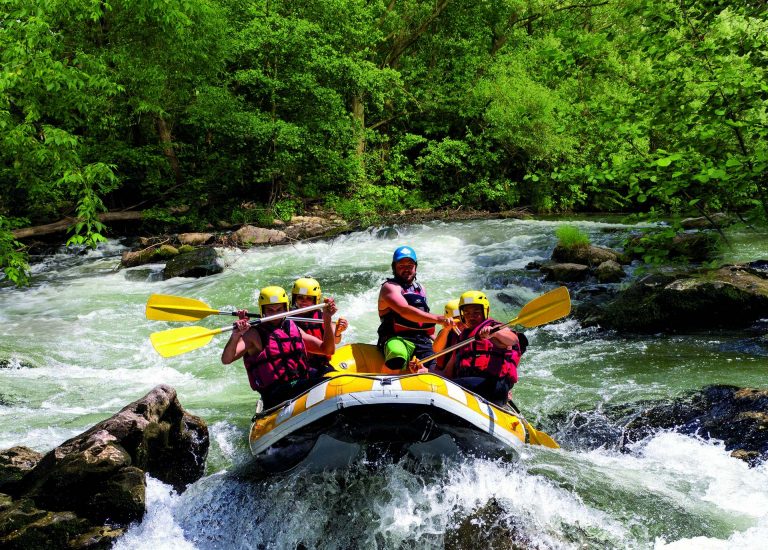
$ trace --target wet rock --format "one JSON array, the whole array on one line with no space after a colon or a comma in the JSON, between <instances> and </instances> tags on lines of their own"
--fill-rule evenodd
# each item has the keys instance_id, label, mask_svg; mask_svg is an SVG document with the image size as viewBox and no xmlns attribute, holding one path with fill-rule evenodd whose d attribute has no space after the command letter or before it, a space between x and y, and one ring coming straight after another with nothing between
<instances>
[{"instance_id":1,"label":"wet rock","mask_svg":"<svg viewBox=\"0 0 768 550\"><path fill-rule=\"evenodd\" d=\"M748 272L764 279L768 279L768 260L757 260L744 265L744 269Z\"/></svg>"},{"instance_id":2,"label":"wet rock","mask_svg":"<svg viewBox=\"0 0 768 550\"><path fill-rule=\"evenodd\" d=\"M752 274L749 270L737 265L724 267L714 270L682 274L676 273L649 275L637 281L611 301L593 308L576 308L575 313L585 326L599 325L604 328L620 331L641 332L684 331L694 329L747 327L759 319L768 317L768 280Z\"/></svg>"},{"instance_id":3,"label":"wet rock","mask_svg":"<svg viewBox=\"0 0 768 550\"><path fill-rule=\"evenodd\" d=\"M586 265L592 267L597 266L606 261L610 261L619 262L620 258L618 253L608 248L591 245L568 247L558 244L554 249L551 257L553 261L560 263L570 263Z\"/></svg>"},{"instance_id":4,"label":"wet rock","mask_svg":"<svg viewBox=\"0 0 768 550\"><path fill-rule=\"evenodd\" d=\"M207 427L203 421L185 411L179 403L174 388L161 385L142 398L128 405L115 415L46 454L17 481L5 484L2 488L14 499L10 503L0 500L0 543L21 548L44 548L37 541L48 540L55 547L73 547L86 548L107 547L118 533L112 526L124 526L142 518L145 510L145 474L149 474L180 491L203 475L209 442ZM15 457L17 462L34 461L36 457L16 449L4 452L3 456Z\"/></svg>"},{"instance_id":5,"label":"wet rock","mask_svg":"<svg viewBox=\"0 0 768 550\"><path fill-rule=\"evenodd\" d=\"M154 261L165 260L172 258L180 254L179 249L169 244L163 244L155 250L153 258Z\"/></svg>"},{"instance_id":6,"label":"wet rock","mask_svg":"<svg viewBox=\"0 0 768 550\"><path fill-rule=\"evenodd\" d=\"M0 453L0 491L7 492L17 485L24 475L37 465L43 456L42 454L38 452L23 446L15 446Z\"/></svg>"},{"instance_id":7,"label":"wet rock","mask_svg":"<svg viewBox=\"0 0 768 550\"><path fill-rule=\"evenodd\" d=\"M154 249L144 249L136 251L127 251L122 253L121 262L121 267L132 267L145 264L151 262L154 255Z\"/></svg>"},{"instance_id":8,"label":"wet rock","mask_svg":"<svg viewBox=\"0 0 768 550\"><path fill-rule=\"evenodd\" d=\"M699 392L672 402L663 402L649 405L645 410L626 425L622 447L645 438L659 430L670 429L689 435L697 435L706 439L717 439L723 441L727 450L732 452L732 456L748 461L753 466L768 459L768 389L740 388L729 386L711 386Z\"/></svg>"},{"instance_id":9,"label":"wet rock","mask_svg":"<svg viewBox=\"0 0 768 550\"><path fill-rule=\"evenodd\" d=\"M290 221L290 225L285 230L286 236L291 239L301 239L312 238L322 236L332 231L337 231L342 228L346 227L346 223L338 219L331 219L313 216L293 216Z\"/></svg>"},{"instance_id":10,"label":"wet rock","mask_svg":"<svg viewBox=\"0 0 768 550\"><path fill-rule=\"evenodd\" d=\"M285 243L288 239L287 235L283 231L258 227L249 225L245 225L232 234L233 239L234 237L235 242L242 246L249 246L267 244L280 244Z\"/></svg>"},{"instance_id":11,"label":"wet rock","mask_svg":"<svg viewBox=\"0 0 768 550\"><path fill-rule=\"evenodd\" d=\"M385 226L374 231L374 235L376 239L387 240L393 240L399 238L400 234L397 228L390 226Z\"/></svg>"},{"instance_id":12,"label":"wet rock","mask_svg":"<svg viewBox=\"0 0 768 550\"><path fill-rule=\"evenodd\" d=\"M588 265L572 263L547 263L541 266L541 272L544 273L546 281L564 282L573 282L584 281L588 276L590 272Z\"/></svg>"},{"instance_id":13,"label":"wet rock","mask_svg":"<svg viewBox=\"0 0 768 550\"><path fill-rule=\"evenodd\" d=\"M32 550L45 550L53 548L68 548L70 540L79 533L89 528L88 522L70 511L57 511L53 512L38 509L31 499L22 499L18 501L12 501L0 511L0 546L5 549Z\"/></svg>"},{"instance_id":14,"label":"wet rock","mask_svg":"<svg viewBox=\"0 0 768 550\"><path fill-rule=\"evenodd\" d=\"M684 229L695 229L712 228L713 224L718 227L729 225L734 222L733 218L724 213L714 213L708 217L710 218L704 217L686 218L681 221L681 227Z\"/></svg>"},{"instance_id":15,"label":"wet rock","mask_svg":"<svg viewBox=\"0 0 768 550\"><path fill-rule=\"evenodd\" d=\"M183 245L200 246L212 243L216 237L214 233L182 233L178 235L179 242Z\"/></svg>"},{"instance_id":16,"label":"wet rock","mask_svg":"<svg viewBox=\"0 0 768 550\"><path fill-rule=\"evenodd\" d=\"M612 283L621 281L625 276L623 269L619 263L613 260L609 260L601 263L595 270L595 274L599 282L604 283Z\"/></svg>"},{"instance_id":17,"label":"wet rock","mask_svg":"<svg viewBox=\"0 0 768 550\"><path fill-rule=\"evenodd\" d=\"M502 550L524 550L537 547L519 526L515 524L514 519L499 503L496 499L492 498L484 505L468 516L462 519L456 527L448 530L445 535L444 550L457 550L473 548L490 548Z\"/></svg>"},{"instance_id":18,"label":"wet rock","mask_svg":"<svg viewBox=\"0 0 768 550\"><path fill-rule=\"evenodd\" d=\"M167 262L162 276L166 279L176 277L204 277L222 272L226 266L220 251L215 248L201 248L188 253L178 255Z\"/></svg>"}]
</instances>

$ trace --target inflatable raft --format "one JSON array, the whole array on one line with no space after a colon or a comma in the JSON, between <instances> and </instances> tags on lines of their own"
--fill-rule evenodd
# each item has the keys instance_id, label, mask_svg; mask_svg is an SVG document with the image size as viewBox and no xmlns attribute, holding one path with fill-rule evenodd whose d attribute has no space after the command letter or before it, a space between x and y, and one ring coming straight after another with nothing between
<instances>
[{"instance_id":1,"label":"inflatable raft","mask_svg":"<svg viewBox=\"0 0 768 550\"><path fill-rule=\"evenodd\" d=\"M514 454L525 443L544 444L551 447L558 446L546 435L550 444L541 441L542 432L538 432L512 411L498 407L436 374L395 374L384 366L382 357L375 345L351 344L339 348L330 362L336 371L327 374L327 379L295 398L254 416L249 435L250 449L260 467L267 471L284 471L302 463L313 469L342 467L362 458L378 457L385 453L397 458L409 455L415 458L460 453L495 456Z\"/></svg>"}]
</instances>

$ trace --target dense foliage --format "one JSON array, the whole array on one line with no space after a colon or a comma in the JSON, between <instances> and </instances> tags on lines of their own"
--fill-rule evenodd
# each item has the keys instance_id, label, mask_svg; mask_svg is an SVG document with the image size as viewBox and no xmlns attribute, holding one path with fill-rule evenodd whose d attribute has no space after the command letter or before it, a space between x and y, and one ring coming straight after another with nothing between
<instances>
[{"instance_id":1,"label":"dense foliage","mask_svg":"<svg viewBox=\"0 0 768 550\"><path fill-rule=\"evenodd\" d=\"M768 13L762 0L622 0L566 3L552 0L390 0L196 0L5 0L0 10L0 263L9 279L23 281L27 269L22 247L10 230L72 216L70 243L94 244L103 239L102 212L131 209L146 210L145 224L197 228L214 221L262 222L300 212L308 200L322 203L351 219L372 221L377 213L417 207L471 206L490 210L526 206L538 212L596 210L657 214L763 210L768 203Z\"/></svg>"}]
</instances>

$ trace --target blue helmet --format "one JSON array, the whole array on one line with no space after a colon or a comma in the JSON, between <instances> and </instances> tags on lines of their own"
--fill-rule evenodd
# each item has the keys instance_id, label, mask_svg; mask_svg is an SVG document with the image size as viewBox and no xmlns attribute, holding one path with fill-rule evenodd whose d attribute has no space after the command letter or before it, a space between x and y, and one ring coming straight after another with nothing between
<instances>
[{"instance_id":1,"label":"blue helmet","mask_svg":"<svg viewBox=\"0 0 768 550\"><path fill-rule=\"evenodd\" d=\"M416 253L414 249L408 246L399 246L394 252L392 260L393 264L405 258L408 258L412 260L416 263L418 263L417 257Z\"/></svg>"}]
</instances>

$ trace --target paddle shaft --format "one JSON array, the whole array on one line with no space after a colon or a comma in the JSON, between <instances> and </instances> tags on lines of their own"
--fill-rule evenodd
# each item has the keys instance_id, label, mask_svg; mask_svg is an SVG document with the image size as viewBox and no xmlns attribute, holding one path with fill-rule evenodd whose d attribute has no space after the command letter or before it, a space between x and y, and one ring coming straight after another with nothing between
<instances>
[{"instance_id":1,"label":"paddle shaft","mask_svg":"<svg viewBox=\"0 0 768 550\"><path fill-rule=\"evenodd\" d=\"M299 317L288 316L287 318L288 320L304 322L312 324L321 324L324 322L323 319L315 319ZM258 314L247 313L247 317L251 318L256 317L255 321L259 322L265 320L265 318L260 318ZM229 312L221 311L217 313L220 315L232 315L236 316L238 312ZM251 322L252 326L253 325L258 323ZM289 313L295 313L295 310Z\"/></svg>"},{"instance_id":2,"label":"paddle shaft","mask_svg":"<svg viewBox=\"0 0 768 550\"><path fill-rule=\"evenodd\" d=\"M426 358L416 361L420 364L423 364L437 358L456 350L478 339L478 335L460 342L442 350ZM512 320L504 324L498 325L491 329L490 333L492 334L497 331L515 324L519 318L518 316Z\"/></svg>"},{"instance_id":3,"label":"paddle shaft","mask_svg":"<svg viewBox=\"0 0 768 550\"><path fill-rule=\"evenodd\" d=\"M559 319L570 313L570 298L566 287L561 287L544 294L526 304L515 318L506 323L493 327L490 332L492 334L497 331L515 324L520 324L528 328L533 327ZM478 335L458 343L426 358L416 361L419 365L456 350L478 339Z\"/></svg>"},{"instance_id":4,"label":"paddle shaft","mask_svg":"<svg viewBox=\"0 0 768 550\"><path fill-rule=\"evenodd\" d=\"M296 320L315 322L323 322L323 319L317 320L298 318L294 318L291 316L298 314L313 311L324 308L327 305L323 303L298 309L280 313L265 317L261 317L249 322L249 326L255 326L262 323L284 318L290 318L295 321ZM236 325L234 324L230 327L221 329L221 333L235 329Z\"/></svg>"}]
</instances>

